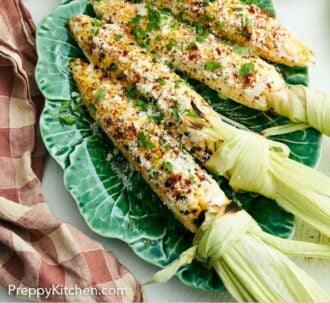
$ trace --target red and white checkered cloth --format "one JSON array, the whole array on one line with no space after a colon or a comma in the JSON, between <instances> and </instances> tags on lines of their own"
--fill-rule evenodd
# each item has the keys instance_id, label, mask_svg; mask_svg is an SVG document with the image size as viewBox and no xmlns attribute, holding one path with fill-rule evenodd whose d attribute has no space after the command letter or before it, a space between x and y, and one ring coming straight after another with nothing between
<instances>
[{"instance_id":1,"label":"red and white checkered cloth","mask_svg":"<svg viewBox=\"0 0 330 330\"><path fill-rule=\"evenodd\" d=\"M54 291L50 298L33 296L36 300L64 301L141 302L143 297L140 285L126 268L119 263L113 254L104 250L100 244L90 239L74 228L51 215L45 203L41 188L40 179L42 175L44 151L38 134L39 130L36 126L43 102L34 80L34 71L36 60L34 45L35 27L29 14L20 0L0 0L0 285L6 287L12 285L18 288L17 295L27 294L22 288L85 288L93 288L93 295L82 295L80 291L72 295L72 291L62 295ZM113 289L107 291L102 288Z\"/></svg>"}]
</instances>

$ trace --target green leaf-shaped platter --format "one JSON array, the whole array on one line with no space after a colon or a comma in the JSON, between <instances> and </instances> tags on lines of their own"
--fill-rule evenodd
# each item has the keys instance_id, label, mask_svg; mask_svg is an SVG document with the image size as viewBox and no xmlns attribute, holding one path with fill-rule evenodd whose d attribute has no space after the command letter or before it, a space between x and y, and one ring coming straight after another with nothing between
<instances>
[{"instance_id":1,"label":"green leaf-shaped platter","mask_svg":"<svg viewBox=\"0 0 330 330\"><path fill-rule=\"evenodd\" d=\"M73 1L66 0L50 15L44 19L39 27L37 35L37 46L39 58L36 74L38 84L47 101L41 118L41 130L44 142L49 152L64 170L65 185L74 198L84 218L91 229L102 236L119 239L129 244L136 254L151 263L163 267L178 257L181 252L191 246L193 235L182 226L162 204L138 173L134 172L118 151L97 127L86 111L75 111L74 102L72 107L65 110L70 122L63 122L59 115L65 101L71 100L77 91L68 66L70 59L84 57L67 30L67 19L80 14L95 15L87 0ZM257 220L264 230L280 237L290 237L295 229L293 216L285 212L272 201L257 195L232 191L223 178L219 183L230 197L240 202L247 211ZM189 81L215 109L231 120L255 131L260 131L266 128L286 123L285 119L269 113L264 113L252 110L230 101L221 99L216 93L200 83ZM293 158L310 166L315 166L319 158L321 137L314 129L307 130L279 136L275 139L288 144L292 151ZM177 275L182 282L192 287L209 291L222 291L224 287L216 274L200 263L195 262L191 265L182 268ZM307 84L307 68L298 68L290 69L281 67L285 77L291 83L300 83ZM253 1L269 13L274 14L273 3L269 0Z\"/></svg>"}]
</instances>

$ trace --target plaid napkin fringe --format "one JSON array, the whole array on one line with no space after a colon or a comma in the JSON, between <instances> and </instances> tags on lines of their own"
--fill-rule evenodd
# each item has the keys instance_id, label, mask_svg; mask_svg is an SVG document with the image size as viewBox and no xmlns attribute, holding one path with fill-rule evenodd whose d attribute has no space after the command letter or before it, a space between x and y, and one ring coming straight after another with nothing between
<instances>
[{"instance_id":1,"label":"plaid napkin fringe","mask_svg":"<svg viewBox=\"0 0 330 330\"><path fill-rule=\"evenodd\" d=\"M112 253L104 250L100 244L90 239L76 229L53 216L45 203L40 181L42 174L45 151L42 144L37 124L43 105L43 99L38 90L34 78L34 70L37 58L34 47L35 37L35 28L30 15L20 0L0 0L0 286L7 287L13 285L19 289L40 288L49 289L55 286L66 288L95 288L92 295L53 294L47 297L47 301L131 302L143 302L143 296L141 287L134 277L115 257ZM104 289L121 289L126 289L114 295L104 295ZM28 298L40 301L46 300L45 296L36 296ZM18 295L23 290L17 290ZM22 294L20 298L27 298Z\"/></svg>"}]
</instances>

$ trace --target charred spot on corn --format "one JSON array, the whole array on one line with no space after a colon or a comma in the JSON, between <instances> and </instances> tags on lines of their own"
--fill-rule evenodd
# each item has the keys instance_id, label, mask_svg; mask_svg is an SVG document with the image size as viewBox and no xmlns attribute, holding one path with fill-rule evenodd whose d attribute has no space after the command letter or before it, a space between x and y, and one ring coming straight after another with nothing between
<instances>
[{"instance_id":1,"label":"charred spot on corn","mask_svg":"<svg viewBox=\"0 0 330 330\"><path fill-rule=\"evenodd\" d=\"M201 130L207 127L207 126L206 122L203 122L203 121L200 117L196 116L195 117L191 116L185 116L185 124L189 127L195 130Z\"/></svg>"},{"instance_id":2,"label":"charred spot on corn","mask_svg":"<svg viewBox=\"0 0 330 330\"><path fill-rule=\"evenodd\" d=\"M197 217L194 221L195 226L198 228L204 223L205 219L206 211L204 210L202 210L199 215L198 218Z\"/></svg>"},{"instance_id":3,"label":"charred spot on corn","mask_svg":"<svg viewBox=\"0 0 330 330\"><path fill-rule=\"evenodd\" d=\"M164 186L166 187L164 188L168 188L173 189L178 181L180 181L181 177L178 175L173 175L169 176L165 182Z\"/></svg>"},{"instance_id":4,"label":"charred spot on corn","mask_svg":"<svg viewBox=\"0 0 330 330\"><path fill-rule=\"evenodd\" d=\"M205 117L205 115L199 108L193 100L191 101L191 105L194 111L198 117L203 118Z\"/></svg>"},{"instance_id":5,"label":"charred spot on corn","mask_svg":"<svg viewBox=\"0 0 330 330\"><path fill-rule=\"evenodd\" d=\"M236 202L232 201L227 205L226 206L224 210L224 214L236 213L242 210L242 209L239 205L238 206Z\"/></svg>"}]
</instances>

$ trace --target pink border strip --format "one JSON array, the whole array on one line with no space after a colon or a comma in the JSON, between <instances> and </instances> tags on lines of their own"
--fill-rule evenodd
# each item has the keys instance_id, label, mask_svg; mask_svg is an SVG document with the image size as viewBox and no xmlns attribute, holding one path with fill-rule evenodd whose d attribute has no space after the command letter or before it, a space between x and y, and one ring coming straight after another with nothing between
<instances>
[{"instance_id":1,"label":"pink border strip","mask_svg":"<svg viewBox=\"0 0 330 330\"><path fill-rule=\"evenodd\" d=\"M22 304L0 304L1 322L2 326L7 325L14 329L60 329L113 329L117 326L122 329L130 329L175 330L194 329L203 330L207 328L228 330L237 329L270 330L297 329L302 330L306 329L310 330L315 328L326 329L329 322L328 318L330 310L330 304L222 304L218 303L188 304L85 304Z\"/></svg>"}]
</instances>

